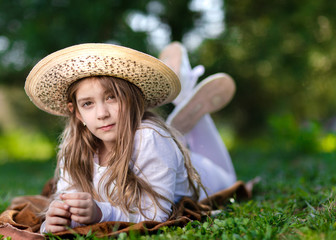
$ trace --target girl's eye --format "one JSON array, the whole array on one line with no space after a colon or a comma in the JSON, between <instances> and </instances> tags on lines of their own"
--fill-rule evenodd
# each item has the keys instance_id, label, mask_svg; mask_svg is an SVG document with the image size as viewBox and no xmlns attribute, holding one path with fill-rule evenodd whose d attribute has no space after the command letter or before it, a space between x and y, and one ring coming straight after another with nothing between
<instances>
[{"instance_id":1,"label":"girl's eye","mask_svg":"<svg viewBox=\"0 0 336 240\"><path fill-rule=\"evenodd\" d=\"M106 100L109 102L116 100L115 99L115 97L113 96L108 96Z\"/></svg>"},{"instance_id":2,"label":"girl's eye","mask_svg":"<svg viewBox=\"0 0 336 240\"><path fill-rule=\"evenodd\" d=\"M91 105L93 103L89 101L86 102L85 101L82 105L82 107L87 107Z\"/></svg>"}]
</instances>

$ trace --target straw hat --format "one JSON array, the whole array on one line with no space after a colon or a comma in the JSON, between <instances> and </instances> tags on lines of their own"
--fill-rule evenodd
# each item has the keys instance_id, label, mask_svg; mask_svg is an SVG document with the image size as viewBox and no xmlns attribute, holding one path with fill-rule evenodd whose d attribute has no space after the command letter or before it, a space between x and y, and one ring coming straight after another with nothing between
<instances>
[{"instance_id":1,"label":"straw hat","mask_svg":"<svg viewBox=\"0 0 336 240\"><path fill-rule=\"evenodd\" d=\"M151 108L170 102L177 96L180 90L180 83L178 77L169 67L159 60L151 56L135 50L128 48L111 44L89 43L77 45L60 50L49 55L36 64L27 77L25 85L25 91L33 103L39 108L49 113L56 115L66 116L69 112L67 108L67 98L66 93L69 86L74 82L85 77L105 75L121 78L135 84L143 93L148 107Z\"/></svg>"}]
</instances>

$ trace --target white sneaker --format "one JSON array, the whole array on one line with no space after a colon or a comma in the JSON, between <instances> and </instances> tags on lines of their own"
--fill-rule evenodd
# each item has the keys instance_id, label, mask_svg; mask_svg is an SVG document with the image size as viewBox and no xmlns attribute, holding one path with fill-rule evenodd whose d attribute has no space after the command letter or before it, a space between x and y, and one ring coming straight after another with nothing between
<instances>
[{"instance_id":1,"label":"white sneaker","mask_svg":"<svg viewBox=\"0 0 336 240\"><path fill-rule=\"evenodd\" d=\"M236 87L234 82L232 78L227 74L223 73L218 73L208 77L198 84L191 94L175 107L173 111L168 117L166 122L178 130L183 134L187 133L195 126L202 116L208 113L212 113L217 111L221 109L229 103L233 97L235 92Z\"/></svg>"}]
</instances>

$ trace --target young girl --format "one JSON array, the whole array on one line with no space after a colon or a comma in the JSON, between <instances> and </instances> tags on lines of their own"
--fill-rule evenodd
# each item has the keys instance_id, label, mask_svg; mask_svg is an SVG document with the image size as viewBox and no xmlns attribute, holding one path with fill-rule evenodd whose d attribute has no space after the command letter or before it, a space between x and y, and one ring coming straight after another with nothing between
<instances>
[{"instance_id":1,"label":"young girl","mask_svg":"<svg viewBox=\"0 0 336 240\"><path fill-rule=\"evenodd\" d=\"M54 197L46 213L46 219L41 227L41 232L56 232L64 230L69 226L73 227L107 221L117 221L138 222L146 220L164 221L174 214L174 204L178 202L182 196L189 196L196 200L200 199L200 190L202 186L199 175L192 165L188 153L182 144L177 140L176 133L166 125L163 121L147 110L171 101L178 95L180 88L179 80L172 70L160 61L148 55L131 49L109 44L81 44L58 51L41 60L32 70L27 78L25 88L27 94L36 106L52 114L68 117L68 123L62 135L55 174L57 181L57 187Z\"/></svg>"}]
</instances>

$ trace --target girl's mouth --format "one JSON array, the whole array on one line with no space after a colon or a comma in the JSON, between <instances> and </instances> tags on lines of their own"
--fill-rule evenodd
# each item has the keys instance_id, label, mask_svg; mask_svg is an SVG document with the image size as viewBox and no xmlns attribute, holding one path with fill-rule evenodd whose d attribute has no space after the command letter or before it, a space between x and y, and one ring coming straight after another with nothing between
<instances>
[{"instance_id":1,"label":"girl's mouth","mask_svg":"<svg viewBox=\"0 0 336 240\"><path fill-rule=\"evenodd\" d=\"M115 125L116 124L111 124L109 125L103 126L98 129L100 129L104 131L107 131L112 129Z\"/></svg>"}]
</instances>

